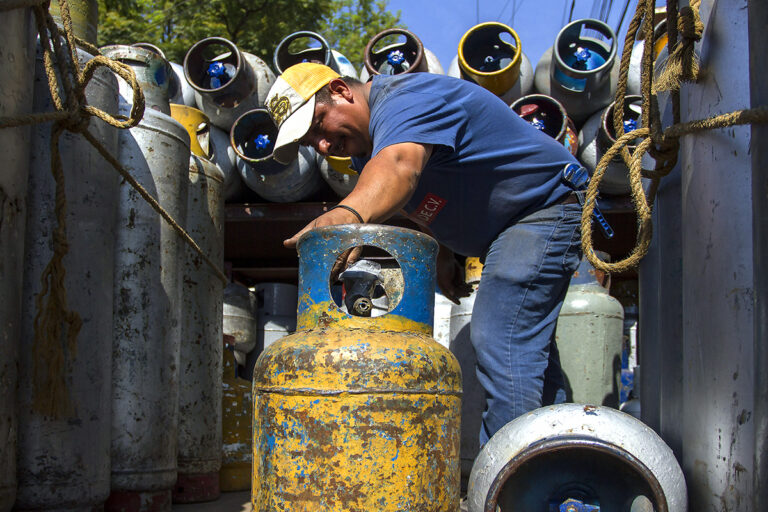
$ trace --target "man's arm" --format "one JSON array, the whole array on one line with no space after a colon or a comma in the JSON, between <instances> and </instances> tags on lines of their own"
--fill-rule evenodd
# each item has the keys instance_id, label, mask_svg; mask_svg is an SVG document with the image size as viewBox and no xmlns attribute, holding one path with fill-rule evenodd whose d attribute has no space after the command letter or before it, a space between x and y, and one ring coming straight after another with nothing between
<instances>
[{"instance_id":1,"label":"man's arm","mask_svg":"<svg viewBox=\"0 0 768 512\"><path fill-rule=\"evenodd\" d=\"M432 146L428 144L410 143L401 143L384 148L366 164L354 189L341 203L355 209L362 217L364 222L379 223L387 220L405 205L415 191L421 173L431 155ZM338 208L319 216L292 237L283 242L284 246L291 248L295 246L300 236L308 230L325 226L360 222L353 213L344 209Z\"/></svg>"}]
</instances>

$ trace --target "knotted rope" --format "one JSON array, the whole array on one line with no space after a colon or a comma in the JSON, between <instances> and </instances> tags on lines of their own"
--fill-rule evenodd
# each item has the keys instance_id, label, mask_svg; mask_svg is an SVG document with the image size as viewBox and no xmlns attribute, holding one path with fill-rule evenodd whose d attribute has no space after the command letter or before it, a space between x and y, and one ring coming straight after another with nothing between
<instances>
[{"instance_id":1,"label":"knotted rope","mask_svg":"<svg viewBox=\"0 0 768 512\"><path fill-rule=\"evenodd\" d=\"M41 276L41 291L36 297L33 349L34 358L33 407L40 413L57 419L71 414L73 408L66 389L66 353L73 357L77 350L77 337L83 322L78 313L68 308L65 284L66 269L63 261L69 249L67 239L65 181L59 146L59 138L65 130L83 135L120 174L173 228L206 262L226 285L227 280L225 275L184 230L102 145L88 129L91 117L96 117L120 129L132 128L140 123L145 107L144 95L132 69L128 66L100 55L96 47L74 36L67 0L58 0L65 41L62 43L61 32L49 12L50 0L0 0L0 12L25 7L33 9L41 46L48 85L55 111L0 118L0 129L51 122L51 170L55 183L55 210L56 224L52 236L53 253ZM85 89L99 67L108 68L128 83L133 91L133 102L129 116L114 116L86 103ZM77 54L77 44L96 56L83 65L81 70Z\"/></svg>"},{"instance_id":2,"label":"knotted rope","mask_svg":"<svg viewBox=\"0 0 768 512\"><path fill-rule=\"evenodd\" d=\"M768 122L768 107L743 110L680 124L679 88L682 82L695 81L698 75L698 66L693 46L701 37L704 28L699 15L700 0L691 0L689 6L677 10L677 0L667 0L667 20L668 48L672 49L665 68L659 71L658 83L654 83L653 34L654 0L639 0L636 11L629 25L623 50L617 87L613 120L616 133L623 133L623 106L625 101L631 52L638 34L642 27L645 42L641 66L642 128L623 134L601 158L594 172L586 193L586 201L582 216L582 245L585 255L594 267L607 272L620 273L637 266L649 249L653 230L651 216L653 203L660 180L671 172L677 162L680 137L702 131L738 125ZM595 254L592 236L592 217L600 183L610 162L620 154L629 169L630 192L637 216L637 237L635 247L625 259L611 263L603 261ZM669 89L673 110L673 124L663 130L655 93ZM656 161L655 169L647 170L642 168L642 158L647 151ZM638 139L642 139L630 155L626 146ZM643 191L642 177L650 179L648 194ZM678 31L682 38L678 44Z\"/></svg>"}]
</instances>

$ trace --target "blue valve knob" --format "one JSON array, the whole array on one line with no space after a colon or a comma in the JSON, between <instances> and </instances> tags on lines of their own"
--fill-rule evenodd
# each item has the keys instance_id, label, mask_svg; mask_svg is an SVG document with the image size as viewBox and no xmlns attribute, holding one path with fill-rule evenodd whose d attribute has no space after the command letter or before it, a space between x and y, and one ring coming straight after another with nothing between
<instances>
[{"instance_id":1,"label":"blue valve knob","mask_svg":"<svg viewBox=\"0 0 768 512\"><path fill-rule=\"evenodd\" d=\"M636 119L631 119L623 121L623 125L624 133L628 133L637 129L638 124Z\"/></svg>"},{"instance_id":2,"label":"blue valve knob","mask_svg":"<svg viewBox=\"0 0 768 512\"><path fill-rule=\"evenodd\" d=\"M207 73L209 76L217 78L222 77L225 73L225 65L221 62L214 62L208 65Z\"/></svg>"},{"instance_id":3,"label":"blue valve knob","mask_svg":"<svg viewBox=\"0 0 768 512\"><path fill-rule=\"evenodd\" d=\"M592 53L589 49L582 47L577 47L577 48L574 54L577 63L582 64L586 64L588 60L592 57Z\"/></svg>"},{"instance_id":4,"label":"blue valve knob","mask_svg":"<svg viewBox=\"0 0 768 512\"><path fill-rule=\"evenodd\" d=\"M492 55L489 55L484 58L484 62L486 65L495 63L496 62L496 58Z\"/></svg>"},{"instance_id":5,"label":"blue valve knob","mask_svg":"<svg viewBox=\"0 0 768 512\"><path fill-rule=\"evenodd\" d=\"M405 57L402 51L398 50L393 50L388 54L387 59L388 63L393 66L399 66L405 61Z\"/></svg>"},{"instance_id":6,"label":"blue valve knob","mask_svg":"<svg viewBox=\"0 0 768 512\"><path fill-rule=\"evenodd\" d=\"M537 118L534 118L530 123L531 125L537 129L542 131L545 130L545 125L543 121Z\"/></svg>"},{"instance_id":7,"label":"blue valve knob","mask_svg":"<svg viewBox=\"0 0 768 512\"><path fill-rule=\"evenodd\" d=\"M255 147L260 150L265 149L271 144L271 142L268 135L260 134L254 140Z\"/></svg>"}]
</instances>

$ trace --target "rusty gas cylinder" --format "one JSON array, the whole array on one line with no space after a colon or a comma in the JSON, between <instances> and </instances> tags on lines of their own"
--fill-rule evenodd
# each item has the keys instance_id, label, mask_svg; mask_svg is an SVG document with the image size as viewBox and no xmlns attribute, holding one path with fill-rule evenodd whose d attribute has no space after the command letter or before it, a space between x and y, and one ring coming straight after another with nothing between
<instances>
[{"instance_id":1,"label":"rusty gas cylinder","mask_svg":"<svg viewBox=\"0 0 768 512\"><path fill-rule=\"evenodd\" d=\"M437 242L420 232L395 227L357 224L321 228L305 233L298 242L300 265L297 333L285 337L266 349L258 360L253 374L254 417L252 502L254 512L281 510L366 511L439 511L458 510L460 474L459 448L460 440L461 376L459 364L451 352L431 338ZM398 262L403 280L388 291L389 311L381 316L351 316L333 302L329 282L332 265L341 252L355 246L374 246L386 251Z\"/></svg>"}]
</instances>

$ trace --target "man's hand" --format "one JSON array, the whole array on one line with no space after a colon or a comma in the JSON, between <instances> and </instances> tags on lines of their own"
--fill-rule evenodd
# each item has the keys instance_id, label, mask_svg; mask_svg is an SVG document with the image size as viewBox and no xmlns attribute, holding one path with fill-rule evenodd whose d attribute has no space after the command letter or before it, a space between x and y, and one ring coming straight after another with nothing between
<instances>
[{"instance_id":1,"label":"man's hand","mask_svg":"<svg viewBox=\"0 0 768 512\"><path fill-rule=\"evenodd\" d=\"M437 285L444 296L456 304L460 303L459 299L463 297L468 297L472 291L472 286L466 283L464 279L464 270L456 260L452 251L441 244L437 258Z\"/></svg>"},{"instance_id":2,"label":"man's hand","mask_svg":"<svg viewBox=\"0 0 768 512\"><path fill-rule=\"evenodd\" d=\"M288 248L295 248L301 235L310 230L320 227L343 224L354 223L358 223L359 219L352 213L346 210L340 208L329 211L318 217L307 225L292 237L284 241L283 245ZM343 252L336 260L332 268L330 279L336 281L340 273L359 259L362 252L362 247L354 247Z\"/></svg>"},{"instance_id":3,"label":"man's hand","mask_svg":"<svg viewBox=\"0 0 768 512\"><path fill-rule=\"evenodd\" d=\"M317 217L289 239L284 240L283 245L287 248L295 248L300 237L306 232L316 228L334 225L355 223L359 223L359 220L352 212L339 208L329 211Z\"/></svg>"}]
</instances>

